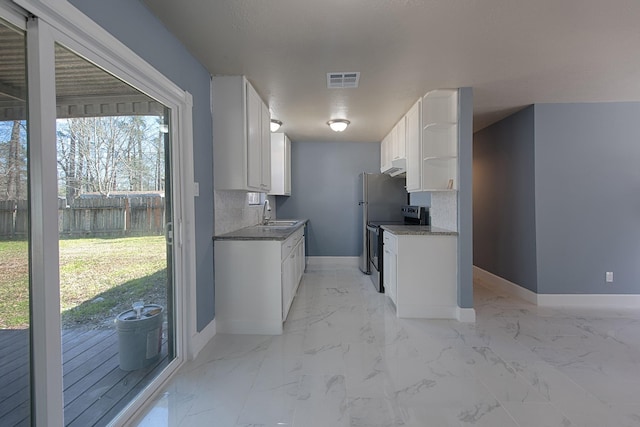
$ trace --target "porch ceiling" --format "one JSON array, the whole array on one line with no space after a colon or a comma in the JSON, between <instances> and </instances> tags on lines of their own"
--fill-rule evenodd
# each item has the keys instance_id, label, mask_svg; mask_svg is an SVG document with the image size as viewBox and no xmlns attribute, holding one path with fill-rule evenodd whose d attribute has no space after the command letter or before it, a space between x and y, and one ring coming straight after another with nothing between
<instances>
[{"instance_id":1,"label":"porch ceiling","mask_svg":"<svg viewBox=\"0 0 640 427\"><path fill-rule=\"evenodd\" d=\"M56 45L56 74L57 114L58 118L109 116L120 115L163 115L164 106L90 62L67 49ZM0 105L0 120L24 120L26 116L26 105L27 91L26 84L25 39L23 34L4 25L0 25L0 38L3 42L0 46Z\"/></svg>"}]
</instances>

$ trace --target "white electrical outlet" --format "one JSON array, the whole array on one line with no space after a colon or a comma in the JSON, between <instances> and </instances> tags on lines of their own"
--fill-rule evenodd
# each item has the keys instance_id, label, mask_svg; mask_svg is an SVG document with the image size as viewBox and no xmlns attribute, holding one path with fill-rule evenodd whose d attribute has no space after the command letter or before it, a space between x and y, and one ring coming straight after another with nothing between
<instances>
[{"instance_id":1,"label":"white electrical outlet","mask_svg":"<svg viewBox=\"0 0 640 427\"><path fill-rule=\"evenodd\" d=\"M608 283L612 283L614 280L613 276L613 272L606 272L605 277L606 282Z\"/></svg>"},{"instance_id":2,"label":"white electrical outlet","mask_svg":"<svg viewBox=\"0 0 640 427\"><path fill-rule=\"evenodd\" d=\"M199 195L199 182L194 182L194 197L198 197Z\"/></svg>"}]
</instances>

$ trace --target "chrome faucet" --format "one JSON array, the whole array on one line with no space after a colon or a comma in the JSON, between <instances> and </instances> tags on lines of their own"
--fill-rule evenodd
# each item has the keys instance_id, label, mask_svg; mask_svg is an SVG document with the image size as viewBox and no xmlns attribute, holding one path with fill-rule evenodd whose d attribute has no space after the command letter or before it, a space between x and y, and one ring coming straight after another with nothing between
<instances>
[{"instance_id":1,"label":"chrome faucet","mask_svg":"<svg viewBox=\"0 0 640 427\"><path fill-rule=\"evenodd\" d=\"M263 207L262 220L262 224L266 224L271 220L271 216L270 212L271 212L270 204L268 199L265 199L265 202Z\"/></svg>"}]
</instances>

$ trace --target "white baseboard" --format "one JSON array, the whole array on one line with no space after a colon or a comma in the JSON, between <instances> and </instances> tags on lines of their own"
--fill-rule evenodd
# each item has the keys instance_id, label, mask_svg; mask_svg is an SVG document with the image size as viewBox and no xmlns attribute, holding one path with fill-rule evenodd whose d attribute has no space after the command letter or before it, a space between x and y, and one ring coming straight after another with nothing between
<instances>
[{"instance_id":1,"label":"white baseboard","mask_svg":"<svg viewBox=\"0 0 640 427\"><path fill-rule=\"evenodd\" d=\"M533 304L538 304L538 294L535 293L523 287L487 271L473 265L473 280L482 282L483 285L492 290L508 294L522 299Z\"/></svg>"},{"instance_id":2,"label":"white baseboard","mask_svg":"<svg viewBox=\"0 0 640 427\"><path fill-rule=\"evenodd\" d=\"M331 265L335 265L335 264L348 266L352 266L357 267L359 264L360 257L340 257L318 256L313 256L308 258L308 265L314 266Z\"/></svg>"},{"instance_id":3,"label":"white baseboard","mask_svg":"<svg viewBox=\"0 0 640 427\"><path fill-rule=\"evenodd\" d=\"M537 302L539 306L556 307L585 307L608 308L640 308L640 295L636 294L538 294Z\"/></svg>"},{"instance_id":4,"label":"white baseboard","mask_svg":"<svg viewBox=\"0 0 640 427\"><path fill-rule=\"evenodd\" d=\"M397 317L402 318L436 319L456 319L456 307L444 306L432 306L421 304L402 304L400 311L396 308Z\"/></svg>"},{"instance_id":5,"label":"white baseboard","mask_svg":"<svg viewBox=\"0 0 640 427\"><path fill-rule=\"evenodd\" d=\"M271 335L281 335L283 332L283 325L281 319L227 319L224 321L220 321L218 325L218 329L220 333L229 334L234 334Z\"/></svg>"},{"instance_id":6,"label":"white baseboard","mask_svg":"<svg viewBox=\"0 0 640 427\"><path fill-rule=\"evenodd\" d=\"M539 306L554 307L582 307L615 308L640 308L640 294L538 294L500 277L484 270L478 267L474 266L473 275L474 281L478 280L486 287L495 291L506 293L520 298L526 301Z\"/></svg>"},{"instance_id":7,"label":"white baseboard","mask_svg":"<svg viewBox=\"0 0 640 427\"><path fill-rule=\"evenodd\" d=\"M476 321L476 312L474 308L463 308L457 307L456 310L456 317L459 322L468 323L475 323Z\"/></svg>"},{"instance_id":8,"label":"white baseboard","mask_svg":"<svg viewBox=\"0 0 640 427\"><path fill-rule=\"evenodd\" d=\"M215 317L203 330L194 334L191 338L189 359L192 360L196 358L201 350L213 339L217 332L216 323Z\"/></svg>"}]
</instances>

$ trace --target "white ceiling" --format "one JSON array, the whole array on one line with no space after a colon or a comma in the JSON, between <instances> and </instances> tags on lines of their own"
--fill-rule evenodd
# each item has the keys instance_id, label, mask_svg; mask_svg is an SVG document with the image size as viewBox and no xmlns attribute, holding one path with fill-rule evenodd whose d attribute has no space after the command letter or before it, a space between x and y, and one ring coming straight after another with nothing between
<instances>
[{"instance_id":1,"label":"white ceiling","mask_svg":"<svg viewBox=\"0 0 640 427\"><path fill-rule=\"evenodd\" d=\"M420 96L433 89L471 86L474 90L474 128L478 130L531 103L618 101L640 101L640 0L180 0L142 0L213 74L245 74L270 107L272 117L284 122L282 129L295 141L379 141ZM361 72L359 89L326 89L326 72ZM351 126L341 134L331 132L325 122L335 118L351 119Z\"/></svg>"}]
</instances>

